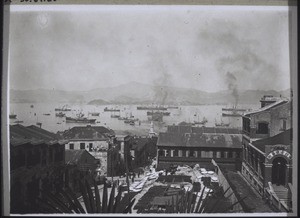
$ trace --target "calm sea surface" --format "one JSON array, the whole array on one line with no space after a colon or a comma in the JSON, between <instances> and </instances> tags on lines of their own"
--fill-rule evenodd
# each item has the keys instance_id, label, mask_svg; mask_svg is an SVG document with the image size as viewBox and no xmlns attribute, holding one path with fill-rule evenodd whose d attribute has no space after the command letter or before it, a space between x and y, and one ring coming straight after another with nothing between
<instances>
[{"instance_id":1,"label":"calm sea surface","mask_svg":"<svg viewBox=\"0 0 300 218\"><path fill-rule=\"evenodd\" d=\"M75 117L80 112L84 113L86 117L92 118L96 119L96 123L91 125L104 126L113 129L118 134L125 134L129 133L139 135L145 135L149 132L151 120L150 122L147 115L147 110L137 110L137 105L108 105L104 106L82 105L73 105L69 104L68 106L73 110L65 112L67 116ZM222 117L222 107L230 107L226 105L201 105L197 106L181 106L177 109L168 109L170 116L163 116L163 122L154 122L154 131L157 132L166 131L166 125L178 124L180 122L188 122L201 121L205 116L208 121L205 126L210 127L214 127L216 122L220 123L221 119L225 123L230 123L230 127L241 128L242 122L241 117ZM31 104L25 103L14 103L10 105L10 112L17 115L17 119L10 119L10 124L15 124L14 121L23 121L22 125L26 126L31 125L35 125L39 122L42 123L42 128L52 132L63 131L76 126L85 126L89 124L70 123L66 123L65 118L55 117L56 112L54 108L60 108L64 104L35 103L33 108L30 108ZM125 124L123 120L119 120L116 118L111 118L111 114L119 115L122 117L134 116L134 118L138 118L140 121L135 122L134 126L127 124ZM239 108L254 109L259 108L259 105L239 105ZM120 109L120 112L104 112L104 107ZM100 116L93 116L88 112L99 112ZM51 114L49 115L43 115L45 114Z\"/></svg>"}]
</instances>

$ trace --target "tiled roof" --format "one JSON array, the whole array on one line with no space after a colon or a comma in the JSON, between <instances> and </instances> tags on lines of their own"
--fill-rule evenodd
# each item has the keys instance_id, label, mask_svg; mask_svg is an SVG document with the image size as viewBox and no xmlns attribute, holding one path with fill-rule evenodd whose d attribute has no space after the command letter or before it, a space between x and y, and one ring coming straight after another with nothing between
<instances>
[{"instance_id":1,"label":"tiled roof","mask_svg":"<svg viewBox=\"0 0 300 218\"><path fill-rule=\"evenodd\" d=\"M168 128L167 132L180 133L207 133L220 134L218 133L227 134L242 134L242 131L238 129L234 128L223 128L217 127L191 127L191 126L169 125Z\"/></svg>"},{"instance_id":2,"label":"tiled roof","mask_svg":"<svg viewBox=\"0 0 300 218\"><path fill-rule=\"evenodd\" d=\"M107 139L109 135L114 135L114 131L106 128L102 126L93 126L87 125L89 126L80 126L74 127L69 130L66 130L63 134L63 138L68 139L77 139L77 140L81 139L100 140L105 140Z\"/></svg>"},{"instance_id":3,"label":"tiled roof","mask_svg":"<svg viewBox=\"0 0 300 218\"><path fill-rule=\"evenodd\" d=\"M260 108L258 109L244 114L244 116L250 116L250 115L266 111L270 110L270 109L286 103L288 102L288 100L284 100L282 99L278 101L268 105L262 108Z\"/></svg>"},{"instance_id":4,"label":"tiled roof","mask_svg":"<svg viewBox=\"0 0 300 218\"><path fill-rule=\"evenodd\" d=\"M34 126L30 126L26 127L22 125L18 124L14 125L10 125L10 130L9 128L10 134L10 145L15 146L28 143L35 144L41 144L43 143L48 144L63 143L63 141L60 141L58 136L55 134L46 130Z\"/></svg>"},{"instance_id":5,"label":"tiled roof","mask_svg":"<svg viewBox=\"0 0 300 218\"><path fill-rule=\"evenodd\" d=\"M158 139L157 145L160 146L173 146L178 147L176 146L185 147L208 147L229 148L241 148L242 135L240 134L225 134L193 133L187 133L183 134L173 133L160 133Z\"/></svg>"},{"instance_id":6,"label":"tiled roof","mask_svg":"<svg viewBox=\"0 0 300 218\"><path fill-rule=\"evenodd\" d=\"M252 142L251 144L258 149L264 152L265 150L265 146L268 145L292 145L292 129L290 129L283 132L271 137L258 140Z\"/></svg>"},{"instance_id":7,"label":"tiled roof","mask_svg":"<svg viewBox=\"0 0 300 218\"><path fill-rule=\"evenodd\" d=\"M66 149L65 152L65 163L68 164L74 165L78 164L82 156L85 154L89 156L91 156L91 158L95 159L91 154L84 149L80 150L76 150Z\"/></svg>"}]
</instances>

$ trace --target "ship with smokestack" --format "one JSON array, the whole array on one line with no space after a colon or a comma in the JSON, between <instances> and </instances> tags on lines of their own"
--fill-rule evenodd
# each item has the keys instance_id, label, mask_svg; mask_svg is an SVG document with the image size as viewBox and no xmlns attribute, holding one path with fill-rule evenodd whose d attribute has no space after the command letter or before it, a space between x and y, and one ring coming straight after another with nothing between
<instances>
[{"instance_id":1,"label":"ship with smokestack","mask_svg":"<svg viewBox=\"0 0 300 218\"><path fill-rule=\"evenodd\" d=\"M231 94L234 99L234 103L233 107L226 108L222 108L222 116L225 117L241 117L244 113L248 111L247 109L239 108L237 107L238 103L239 96L237 88L237 80L233 73L227 72L226 75L226 81L228 84L228 88L231 92Z\"/></svg>"},{"instance_id":2,"label":"ship with smokestack","mask_svg":"<svg viewBox=\"0 0 300 218\"><path fill-rule=\"evenodd\" d=\"M239 117L243 116L244 113L249 111L251 109L237 108L237 106L234 106L230 108L222 108L222 116L225 117Z\"/></svg>"}]
</instances>

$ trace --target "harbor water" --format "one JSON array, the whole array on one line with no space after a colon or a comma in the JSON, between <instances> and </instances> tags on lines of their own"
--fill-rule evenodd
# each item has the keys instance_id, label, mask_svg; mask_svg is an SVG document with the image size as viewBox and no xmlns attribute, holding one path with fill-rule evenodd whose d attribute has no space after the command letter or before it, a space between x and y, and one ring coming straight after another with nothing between
<instances>
[{"instance_id":1,"label":"harbor water","mask_svg":"<svg viewBox=\"0 0 300 218\"><path fill-rule=\"evenodd\" d=\"M55 133L59 131L63 131L71 128L75 126L82 126L91 125L104 126L113 130L118 134L147 135L149 131L151 124L150 120L151 116L147 116L147 110L137 110L137 105L104 105L98 106L81 104L83 105L67 105L72 111L63 111L67 116L76 118L76 114L82 112L87 118L96 119L96 122L91 124L83 123L67 123L65 117L57 117L56 114L55 108L61 108L64 104L37 103L33 104L23 103L11 103L9 112L17 115L16 119L9 119L10 124L14 124L19 123L25 126L41 124L42 128ZM165 131L167 126L184 122L190 123L202 121L204 117L208 120L205 126L210 127L215 127L215 123L229 123L229 127L240 128L242 127L242 117L222 117L222 108L229 106L225 105L198 105L196 106L180 106L177 108L168 108L169 116L163 116L163 121L161 122L154 121L154 130L156 133ZM131 125L124 123L124 120L120 120L117 118L112 118L111 115L117 115L121 117L132 117L139 120L135 122L135 125ZM259 108L259 105L239 105L240 108L253 109ZM118 109L120 112L104 111L104 107ZM99 116L93 116L91 115L96 112L100 113Z\"/></svg>"}]
</instances>

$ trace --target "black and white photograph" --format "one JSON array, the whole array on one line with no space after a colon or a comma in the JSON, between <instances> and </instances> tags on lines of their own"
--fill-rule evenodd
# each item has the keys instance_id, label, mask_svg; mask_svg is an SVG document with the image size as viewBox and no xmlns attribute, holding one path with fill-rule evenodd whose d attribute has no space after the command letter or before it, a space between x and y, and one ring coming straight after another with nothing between
<instances>
[{"instance_id":1,"label":"black and white photograph","mask_svg":"<svg viewBox=\"0 0 300 218\"><path fill-rule=\"evenodd\" d=\"M6 175L8 213L12 215L45 215L50 214L142 216L153 215L165 216L175 214L185 216L204 216L208 215L235 216L239 215L284 216L297 213L297 118L295 107L297 92L295 85L297 70L297 10L286 1L275 4L234 4L203 4L199 1L194 4L150 4L104 4L57 1L14 1L9 5L3 5L8 19L4 25L4 38L7 60L3 73L6 90L1 98L6 100L6 112L3 126L7 131L0 134L8 139L1 142L7 162Z\"/></svg>"}]
</instances>

